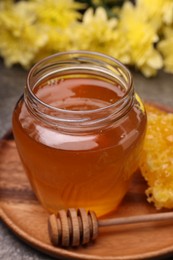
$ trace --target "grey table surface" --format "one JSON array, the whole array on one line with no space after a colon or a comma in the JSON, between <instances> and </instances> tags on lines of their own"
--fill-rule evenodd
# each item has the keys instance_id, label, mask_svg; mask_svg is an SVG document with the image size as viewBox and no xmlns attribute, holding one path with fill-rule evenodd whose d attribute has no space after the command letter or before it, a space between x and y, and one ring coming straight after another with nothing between
<instances>
[{"instance_id":1,"label":"grey table surface","mask_svg":"<svg viewBox=\"0 0 173 260\"><path fill-rule=\"evenodd\" d=\"M16 102L23 92L24 87L27 74L27 72L17 66L10 69L5 68L1 59L0 62L0 137L2 137L11 126L11 118L12 112ZM160 72L156 77L149 79L146 78L139 73L133 71L132 73L134 78L135 88L143 100L151 101L154 102L169 106L173 108L173 75ZM23 242L19 239L7 228L1 220L0 223L0 260L41 260L54 259L50 257L41 253L30 247ZM165 257L164 256L164 260L173 259L173 255L171 258Z\"/></svg>"}]
</instances>

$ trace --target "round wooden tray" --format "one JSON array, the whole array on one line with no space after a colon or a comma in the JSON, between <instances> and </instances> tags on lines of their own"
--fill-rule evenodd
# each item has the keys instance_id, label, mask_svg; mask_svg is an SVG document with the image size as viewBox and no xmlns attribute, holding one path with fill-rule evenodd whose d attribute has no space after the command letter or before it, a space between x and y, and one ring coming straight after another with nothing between
<instances>
[{"instance_id":1,"label":"round wooden tray","mask_svg":"<svg viewBox=\"0 0 173 260\"><path fill-rule=\"evenodd\" d=\"M173 254L173 221L145 223L111 227L100 228L100 233L98 239L93 243L86 246L73 249L63 249L52 246L49 240L47 228L47 223L48 213L44 210L35 197L24 173L16 149L12 134L8 134L0 143L0 217L16 235L35 248L52 256L64 259L72 259L117 260L154 259L164 255ZM147 203L145 195L146 184L139 172L135 175L128 193L117 211L110 216L118 216L116 217L154 213L156 211L153 206Z\"/></svg>"}]
</instances>

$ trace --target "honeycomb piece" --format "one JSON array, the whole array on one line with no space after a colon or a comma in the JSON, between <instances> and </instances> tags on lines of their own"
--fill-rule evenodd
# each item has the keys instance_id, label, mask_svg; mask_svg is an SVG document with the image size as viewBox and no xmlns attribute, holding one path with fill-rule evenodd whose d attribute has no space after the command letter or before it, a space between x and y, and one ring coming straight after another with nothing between
<instances>
[{"instance_id":1,"label":"honeycomb piece","mask_svg":"<svg viewBox=\"0 0 173 260\"><path fill-rule=\"evenodd\" d=\"M173 113L167 113L157 108L150 105L146 105L146 107L148 118L148 123L146 137L145 139L143 153L140 164L141 173L148 183L148 187L146 191L147 199L149 202L153 202L157 209L166 208L173 208Z\"/></svg>"}]
</instances>

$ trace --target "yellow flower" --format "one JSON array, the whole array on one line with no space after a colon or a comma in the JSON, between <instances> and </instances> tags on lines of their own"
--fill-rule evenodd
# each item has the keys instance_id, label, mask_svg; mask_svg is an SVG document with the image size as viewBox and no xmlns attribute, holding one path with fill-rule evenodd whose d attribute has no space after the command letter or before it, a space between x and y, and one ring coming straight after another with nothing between
<instances>
[{"instance_id":1,"label":"yellow flower","mask_svg":"<svg viewBox=\"0 0 173 260\"><path fill-rule=\"evenodd\" d=\"M28 3L24 2L20 2L9 6L3 6L5 7L0 9L0 33L1 37L0 44L0 55L4 58L6 66L10 66L16 63L20 63L22 66L27 67L29 66L40 47L44 45L47 39L45 35L40 34L39 27L36 27L33 23L33 17L27 11L26 4Z\"/></svg>"},{"instance_id":2,"label":"yellow flower","mask_svg":"<svg viewBox=\"0 0 173 260\"><path fill-rule=\"evenodd\" d=\"M83 4L77 3L72 0L65 0L61 1L57 0L32 0L32 9L35 16L36 22L43 28L42 32L46 35L47 41L45 45L40 49L35 58L34 61L38 60L55 53L61 51L69 50L71 46L69 37L68 30L71 30L71 27L81 15L77 10L83 8L84 6Z\"/></svg>"},{"instance_id":3,"label":"yellow flower","mask_svg":"<svg viewBox=\"0 0 173 260\"><path fill-rule=\"evenodd\" d=\"M73 1L74 0L32 0L33 4L33 8L37 19L37 22L39 22L46 25L46 26L55 27L65 28L69 26L75 21L79 18L81 18L81 14L77 11L77 9L81 9L85 6L84 5Z\"/></svg>"},{"instance_id":4,"label":"yellow flower","mask_svg":"<svg viewBox=\"0 0 173 260\"><path fill-rule=\"evenodd\" d=\"M72 45L72 49L77 49L97 51L113 56L117 58L123 62L129 59L126 54L126 49L127 45L125 44L125 40L120 36L120 32L116 28L117 23L117 19L114 18L108 19L106 11L103 7L98 7L94 13L93 9L89 8L84 14L82 23L78 23L73 26L69 32Z\"/></svg>"},{"instance_id":5,"label":"yellow flower","mask_svg":"<svg viewBox=\"0 0 173 260\"><path fill-rule=\"evenodd\" d=\"M136 1L136 5L132 5L129 0L120 8L116 10L116 14L119 18L108 18L106 9L102 7L98 7L95 11L91 8L87 9L83 16L79 11L87 6L74 0L34 0L26 1L0 0L0 33L1 37L0 46L0 54L4 59L7 67L19 62L22 66L27 67L37 60L56 52L76 49L98 51L112 56L118 59L122 62L136 67L147 77L154 75L163 65L161 53L164 58L164 64L167 71L173 71L172 56L168 54L171 49L172 39L172 34L165 33L165 39L161 41L158 48L156 44L159 40L158 33L162 32L165 23L171 27L173 23L173 0L140 0ZM93 0L92 4L112 4L114 1Z\"/></svg>"},{"instance_id":6,"label":"yellow flower","mask_svg":"<svg viewBox=\"0 0 173 260\"><path fill-rule=\"evenodd\" d=\"M168 1L164 1L163 12L163 21L168 25L172 24L173 22L173 1L171 0L166 0Z\"/></svg>"},{"instance_id":7,"label":"yellow flower","mask_svg":"<svg viewBox=\"0 0 173 260\"><path fill-rule=\"evenodd\" d=\"M173 1L171 0L138 0L137 3L137 8L139 8L142 14L143 13L144 13L147 19L157 28L158 28L162 25L162 21L167 24L171 24L173 21Z\"/></svg>"},{"instance_id":8,"label":"yellow flower","mask_svg":"<svg viewBox=\"0 0 173 260\"><path fill-rule=\"evenodd\" d=\"M43 58L58 52L63 51L67 51L71 49L71 42L70 42L68 30L70 30L70 28L62 30L62 29L51 28L51 29L46 32L47 40L45 45L41 48L40 49L34 58L34 62L36 62Z\"/></svg>"},{"instance_id":9,"label":"yellow flower","mask_svg":"<svg viewBox=\"0 0 173 260\"><path fill-rule=\"evenodd\" d=\"M162 58L160 54L154 47L154 43L158 41L157 33L154 29L150 24L146 22L145 15L139 11L139 9L135 7L129 2L128 2L123 5L121 10L119 23L118 28L123 34L126 40L126 44L129 46L130 64L135 66L143 72L145 76L149 77L156 74L157 70L162 67Z\"/></svg>"},{"instance_id":10,"label":"yellow flower","mask_svg":"<svg viewBox=\"0 0 173 260\"><path fill-rule=\"evenodd\" d=\"M13 0L1 0L0 3L0 10L4 10L2 9L6 8L10 7L13 2Z\"/></svg>"},{"instance_id":11,"label":"yellow flower","mask_svg":"<svg viewBox=\"0 0 173 260\"><path fill-rule=\"evenodd\" d=\"M163 56L163 59L165 71L173 73L173 50L172 52L173 44L173 27L165 27L163 31L164 33L165 38L163 40L162 39L158 45L158 49L159 49Z\"/></svg>"},{"instance_id":12,"label":"yellow flower","mask_svg":"<svg viewBox=\"0 0 173 260\"><path fill-rule=\"evenodd\" d=\"M104 8L100 7L97 7L95 14L93 10L94 9L89 8L84 14L82 23L79 23L75 25L74 30L72 30L71 34L71 38L76 49L91 49L93 50L105 52L109 47L109 45L114 37L113 32L117 22L116 19L112 18L113 19L108 20L106 12Z\"/></svg>"}]
</instances>

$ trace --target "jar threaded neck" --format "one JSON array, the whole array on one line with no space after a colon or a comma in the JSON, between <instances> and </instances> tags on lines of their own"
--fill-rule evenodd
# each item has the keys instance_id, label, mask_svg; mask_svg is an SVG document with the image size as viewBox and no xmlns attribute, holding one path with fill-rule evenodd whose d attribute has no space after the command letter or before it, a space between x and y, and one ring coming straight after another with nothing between
<instances>
[{"instance_id":1,"label":"jar threaded neck","mask_svg":"<svg viewBox=\"0 0 173 260\"><path fill-rule=\"evenodd\" d=\"M101 128L118 120L124 116L129 110L132 107L134 98L134 89L131 75L127 68L114 58L96 52L78 51L71 51L73 52L68 52L56 54L44 59L35 65L30 71L28 75L25 91L25 102L28 109L33 116L47 124L55 127L59 129L68 130L70 126L70 131L87 131ZM56 107L49 104L40 99L34 92L35 89L46 80L55 78L64 79L76 78L77 77L84 79L89 78L94 79L98 79L102 81L107 82L116 86L119 85L123 91L123 95L117 100L115 102L99 108L86 110L77 110L63 109L60 107Z\"/></svg>"}]
</instances>

